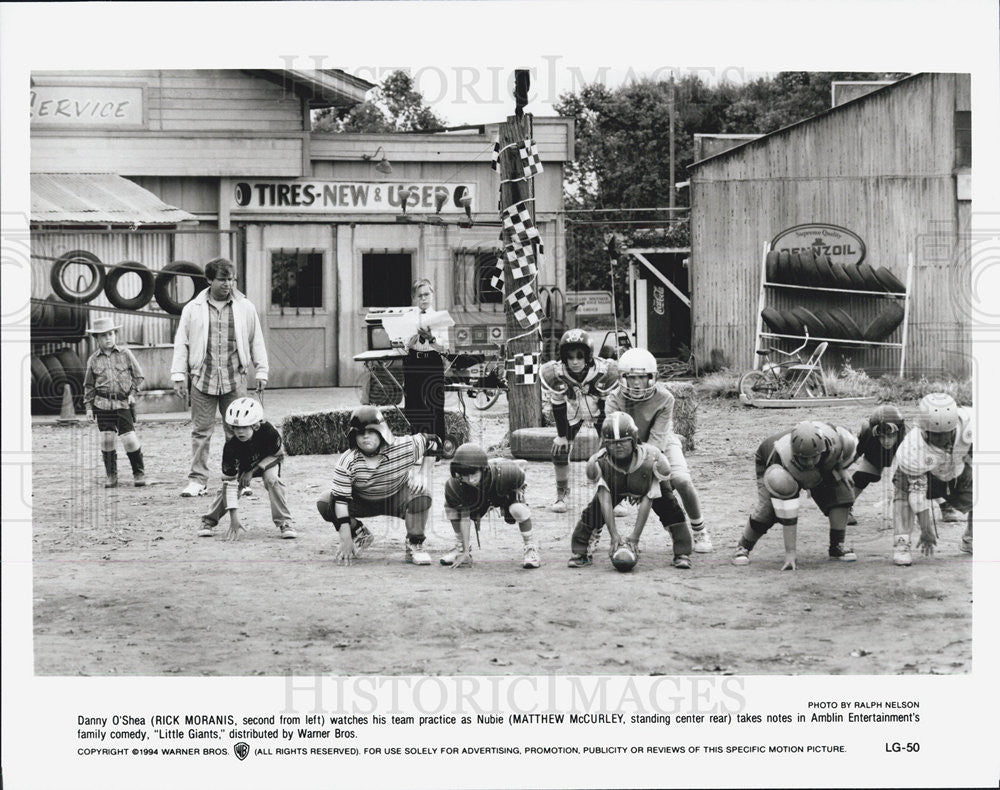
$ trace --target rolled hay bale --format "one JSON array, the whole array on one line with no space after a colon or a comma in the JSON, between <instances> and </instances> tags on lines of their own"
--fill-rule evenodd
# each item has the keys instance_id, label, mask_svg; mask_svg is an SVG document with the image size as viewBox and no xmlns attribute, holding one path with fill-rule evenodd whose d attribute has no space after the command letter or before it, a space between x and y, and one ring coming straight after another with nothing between
<instances>
[{"instance_id":1,"label":"rolled hay bale","mask_svg":"<svg viewBox=\"0 0 1000 790\"><path fill-rule=\"evenodd\" d=\"M289 416L283 421L281 431L287 455L339 454L347 450L347 428L352 410L331 411ZM471 428L466 418L457 410L445 410L445 429L458 445L470 440ZM402 414L396 410L383 410L383 414L393 433L398 436L409 434L409 427Z\"/></svg>"},{"instance_id":2,"label":"rolled hay bale","mask_svg":"<svg viewBox=\"0 0 1000 790\"><path fill-rule=\"evenodd\" d=\"M552 427L532 427L514 430L510 435L510 451L513 458L544 461L551 461L552 444L557 435L556 428ZM599 449L599 440L597 434L591 426L584 426L574 440L572 453L570 457L570 461L585 461Z\"/></svg>"},{"instance_id":3,"label":"rolled hay bale","mask_svg":"<svg viewBox=\"0 0 1000 790\"><path fill-rule=\"evenodd\" d=\"M686 452L693 451L695 447L694 437L696 433L698 401L693 384L686 382L668 383L667 387L675 397L673 416L673 428L675 433L681 437L682 449Z\"/></svg>"}]
</instances>

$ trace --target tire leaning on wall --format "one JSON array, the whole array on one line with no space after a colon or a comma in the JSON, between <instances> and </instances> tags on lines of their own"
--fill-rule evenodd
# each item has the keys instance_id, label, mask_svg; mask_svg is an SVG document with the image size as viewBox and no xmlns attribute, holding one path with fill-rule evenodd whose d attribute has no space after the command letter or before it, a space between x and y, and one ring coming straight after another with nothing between
<instances>
[{"instance_id":1,"label":"tire leaning on wall","mask_svg":"<svg viewBox=\"0 0 1000 790\"><path fill-rule=\"evenodd\" d=\"M32 381L32 391L31 413L44 414L54 413L52 406L54 391L54 386L48 370L38 355L32 354L30 358Z\"/></svg>"},{"instance_id":2,"label":"tire leaning on wall","mask_svg":"<svg viewBox=\"0 0 1000 790\"><path fill-rule=\"evenodd\" d=\"M48 354L38 357L45 371L45 375L40 377L40 382L38 390L38 399L44 413L59 413L61 405L63 386L71 381L63 369L58 359L54 355Z\"/></svg>"},{"instance_id":3,"label":"tire leaning on wall","mask_svg":"<svg viewBox=\"0 0 1000 790\"><path fill-rule=\"evenodd\" d=\"M105 282L105 267L98 257L89 251L81 250L75 250L63 254L54 262L50 274L50 284L55 294L64 301L71 304L84 304L89 302L103 291ZM71 265L80 265L89 268L93 275L91 283L85 290L79 291L69 287L64 280L64 276Z\"/></svg>"},{"instance_id":4,"label":"tire leaning on wall","mask_svg":"<svg viewBox=\"0 0 1000 790\"><path fill-rule=\"evenodd\" d=\"M195 295L208 286L208 282L205 278L203 270L196 264L186 261L174 261L159 272L156 276L154 286L154 295L158 304L164 311L173 315L180 315L185 303L181 303L171 297L169 291L170 282L177 276L189 276L193 281Z\"/></svg>"},{"instance_id":5,"label":"tire leaning on wall","mask_svg":"<svg viewBox=\"0 0 1000 790\"><path fill-rule=\"evenodd\" d=\"M115 307L126 310L138 311L147 305L153 297L156 279L153 273L144 265L136 261L124 261L114 266L107 274L104 284L104 292L109 302ZM139 292L136 296L129 298L124 297L118 290L118 283L123 276L130 273L134 273L140 278L141 284Z\"/></svg>"}]
</instances>

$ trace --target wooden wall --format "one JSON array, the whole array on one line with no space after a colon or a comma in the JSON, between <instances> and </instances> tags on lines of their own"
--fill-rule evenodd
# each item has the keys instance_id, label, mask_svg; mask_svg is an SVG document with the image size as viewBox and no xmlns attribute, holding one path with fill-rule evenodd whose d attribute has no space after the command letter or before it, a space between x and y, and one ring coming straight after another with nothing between
<instances>
[{"instance_id":1,"label":"wooden wall","mask_svg":"<svg viewBox=\"0 0 1000 790\"><path fill-rule=\"evenodd\" d=\"M885 265L903 280L908 252L915 254L915 266L906 367L908 375L967 375L971 372L968 300L971 283L969 263L959 238L960 219L970 208L956 199L954 163L954 114L967 94L968 75L930 74L913 77L887 89L693 167L690 172L691 190L693 346L697 359L708 359L712 348L722 348L737 369L752 366L763 245L778 233L796 225L818 222L842 226L856 232L867 244L867 263ZM876 354L870 364L887 367L889 356ZM867 308L859 301L854 307L862 311Z\"/></svg>"}]
</instances>

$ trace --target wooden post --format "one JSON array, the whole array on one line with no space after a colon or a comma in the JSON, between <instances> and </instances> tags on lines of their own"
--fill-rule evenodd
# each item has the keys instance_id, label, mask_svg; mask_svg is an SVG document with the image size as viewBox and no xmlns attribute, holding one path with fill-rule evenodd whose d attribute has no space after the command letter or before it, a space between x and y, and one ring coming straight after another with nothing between
<instances>
[{"instance_id":1,"label":"wooden post","mask_svg":"<svg viewBox=\"0 0 1000 790\"><path fill-rule=\"evenodd\" d=\"M538 376L533 384L515 384L512 375L508 379L509 427L511 431L541 425L541 394ZM540 323L533 331L522 328L505 303L507 342L506 358L511 360L516 353L527 353L540 354ZM509 116L499 129L499 141L501 148L531 138L533 127L531 114L524 114L519 116ZM534 197L532 179L502 183L500 188L501 210L519 201ZM516 145L501 153L499 164L501 179L517 178L523 174ZM510 294L514 288L509 266L504 265L505 293ZM526 204L534 223L536 213L533 201ZM555 239L548 239L550 254L554 256ZM537 280L532 286L537 296L538 286ZM531 332L523 337L516 337Z\"/></svg>"}]
</instances>

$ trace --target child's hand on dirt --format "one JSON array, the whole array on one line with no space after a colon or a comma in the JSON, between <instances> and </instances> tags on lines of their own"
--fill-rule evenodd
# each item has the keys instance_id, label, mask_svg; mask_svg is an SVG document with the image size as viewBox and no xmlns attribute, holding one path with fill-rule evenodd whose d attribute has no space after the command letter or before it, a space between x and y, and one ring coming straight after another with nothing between
<instances>
[{"instance_id":1,"label":"child's hand on dirt","mask_svg":"<svg viewBox=\"0 0 1000 790\"><path fill-rule=\"evenodd\" d=\"M245 531L245 529L237 517L230 520L230 525L225 537L225 540L229 542L234 542L240 540L240 533Z\"/></svg>"},{"instance_id":2,"label":"child's hand on dirt","mask_svg":"<svg viewBox=\"0 0 1000 790\"><path fill-rule=\"evenodd\" d=\"M782 567L782 571L788 570L795 571L797 558L795 553L786 553L785 561Z\"/></svg>"},{"instance_id":3,"label":"child's hand on dirt","mask_svg":"<svg viewBox=\"0 0 1000 790\"><path fill-rule=\"evenodd\" d=\"M472 565L471 550L465 549L458 555L457 555L452 563L451 568L453 569L464 566L468 567Z\"/></svg>"},{"instance_id":4,"label":"child's hand on dirt","mask_svg":"<svg viewBox=\"0 0 1000 790\"><path fill-rule=\"evenodd\" d=\"M335 555L338 564L345 566L351 566L357 558L357 551L354 541L350 539L346 541L342 539Z\"/></svg>"},{"instance_id":5,"label":"child's hand on dirt","mask_svg":"<svg viewBox=\"0 0 1000 790\"><path fill-rule=\"evenodd\" d=\"M92 409L88 408L85 411L85 415L87 420L90 421L94 421L95 419L94 413L93 413Z\"/></svg>"},{"instance_id":6,"label":"child's hand on dirt","mask_svg":"<svg viewBox=\"0 0 1000 790\"><path fill-rule=\"evenodd\" d=\"M933 527L922 529L920 537L917 544L917 548L920 549L923 555L929 557L933 556L937 540L937 536L934 532Z\"/></svg>"}]
</instances>

